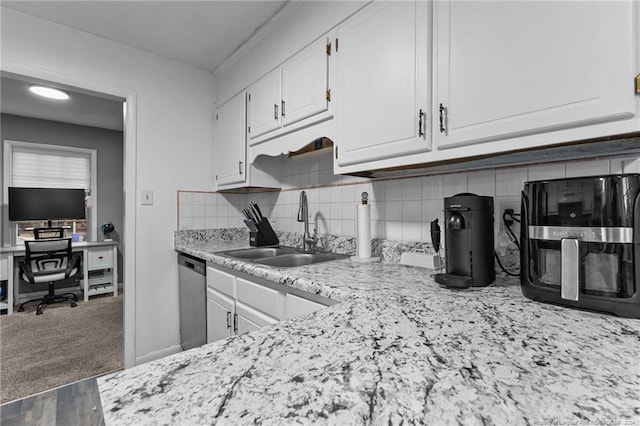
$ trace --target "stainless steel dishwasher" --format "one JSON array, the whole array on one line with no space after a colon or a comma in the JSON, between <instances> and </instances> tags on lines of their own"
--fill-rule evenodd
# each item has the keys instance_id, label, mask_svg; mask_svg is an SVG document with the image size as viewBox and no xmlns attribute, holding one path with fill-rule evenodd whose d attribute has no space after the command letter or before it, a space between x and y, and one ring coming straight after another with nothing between
<instances>
[{"instance_id":1,"label":"stainless steel dishwasher","mask_svg":"<svg viewBox=\"0 0 640 426\"><path fill-rule=\"evenodd\" d=\"M180 326L181 343L183 350L189 349L200 346L206 343L207 332L206 327L206 263L200 260L184 254L178 254L179 288Z\"/></svg>"}]
</instances>

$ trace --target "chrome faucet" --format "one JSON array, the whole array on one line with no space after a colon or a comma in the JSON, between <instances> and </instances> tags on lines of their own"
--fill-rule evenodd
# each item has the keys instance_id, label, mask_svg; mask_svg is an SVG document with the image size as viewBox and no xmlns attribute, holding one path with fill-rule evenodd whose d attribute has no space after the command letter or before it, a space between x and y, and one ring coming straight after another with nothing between
<instances>
[{"instance_id":1,"label":"chrome faucet","mask_svg":"<svg viewBox=\"0 0 640 426\"><path fill-rule=\"evenodd\" d=\"M302 243L302 247L304 252L308 250L312 250L318 242L317 235L317 229L314 228L314 232L313 236L310 235L309 230L309 219L308 202L306 192L302 191L300 195L298 212L297 219L298 222L304 222L304 231Z\"/></svg>"}]
</instances>

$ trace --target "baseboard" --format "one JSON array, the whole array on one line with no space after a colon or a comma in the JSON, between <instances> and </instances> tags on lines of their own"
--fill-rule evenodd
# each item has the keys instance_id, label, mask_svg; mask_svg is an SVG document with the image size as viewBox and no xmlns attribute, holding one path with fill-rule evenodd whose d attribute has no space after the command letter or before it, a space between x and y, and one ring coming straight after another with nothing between
<instances>
[{"instance_id":1,"label":"baseboard","mask_svg":"<svg viewBox=\"0 0 640 426\"><path fill-rule=\"evenodd\" d=\"M182 352L182 348L180 344L179 344L161 350L152 352L135 358L136 360L135 364L136 366L141 364L156 360L171 355Z\"/></svg>"}]
</instances>

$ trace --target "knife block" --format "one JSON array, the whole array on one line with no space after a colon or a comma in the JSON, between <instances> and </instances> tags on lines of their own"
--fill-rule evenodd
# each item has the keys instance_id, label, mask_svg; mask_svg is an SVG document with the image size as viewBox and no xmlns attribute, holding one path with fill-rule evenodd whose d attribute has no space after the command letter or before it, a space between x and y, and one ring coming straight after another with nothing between
<instances>
[{"instance_id":1,"label":"knife block","mask_svg":"<svg viewBox=\"0 0 640 426\"><path fill-rule=\"evenodd\" d=\"M267 218L265 216L260 222L256 223L258 230L257 232L250 232L250 245L255 247L264 246L268 246L279 245L279 240L275 232L271 226Z\"/></svg>"}]
</instances>

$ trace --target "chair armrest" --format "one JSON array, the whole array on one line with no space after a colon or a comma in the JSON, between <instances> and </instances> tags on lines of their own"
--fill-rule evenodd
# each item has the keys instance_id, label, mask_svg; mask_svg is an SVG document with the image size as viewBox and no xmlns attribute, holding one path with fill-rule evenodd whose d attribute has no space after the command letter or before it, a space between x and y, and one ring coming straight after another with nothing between
<instances>
[{"instance_id":1,"label":"chair armrest","mask_svg":"<svg viewBox=\"0 0 640 426\"><path fill-rule=\"evenodd\" d=\"M65 271L65 279L70 278L72 272L75 267L76 269L76 274L80 269L80 256L75 254L73 254L68 263L67 267Z\"/></svg>"},{"instance_id":2,"label":"chair armrest","mask_svg":"<svg viewBox=\"0 0 640 426\"><path fill-rule=\"evenodd\" d=\"M22 274L27 277L28 281L33 284L35 281L34 277L34 273L31 267L31 264L23 261L22 261L20 262L19 263L19 268Z\"/></svg>"}]
</instances>

